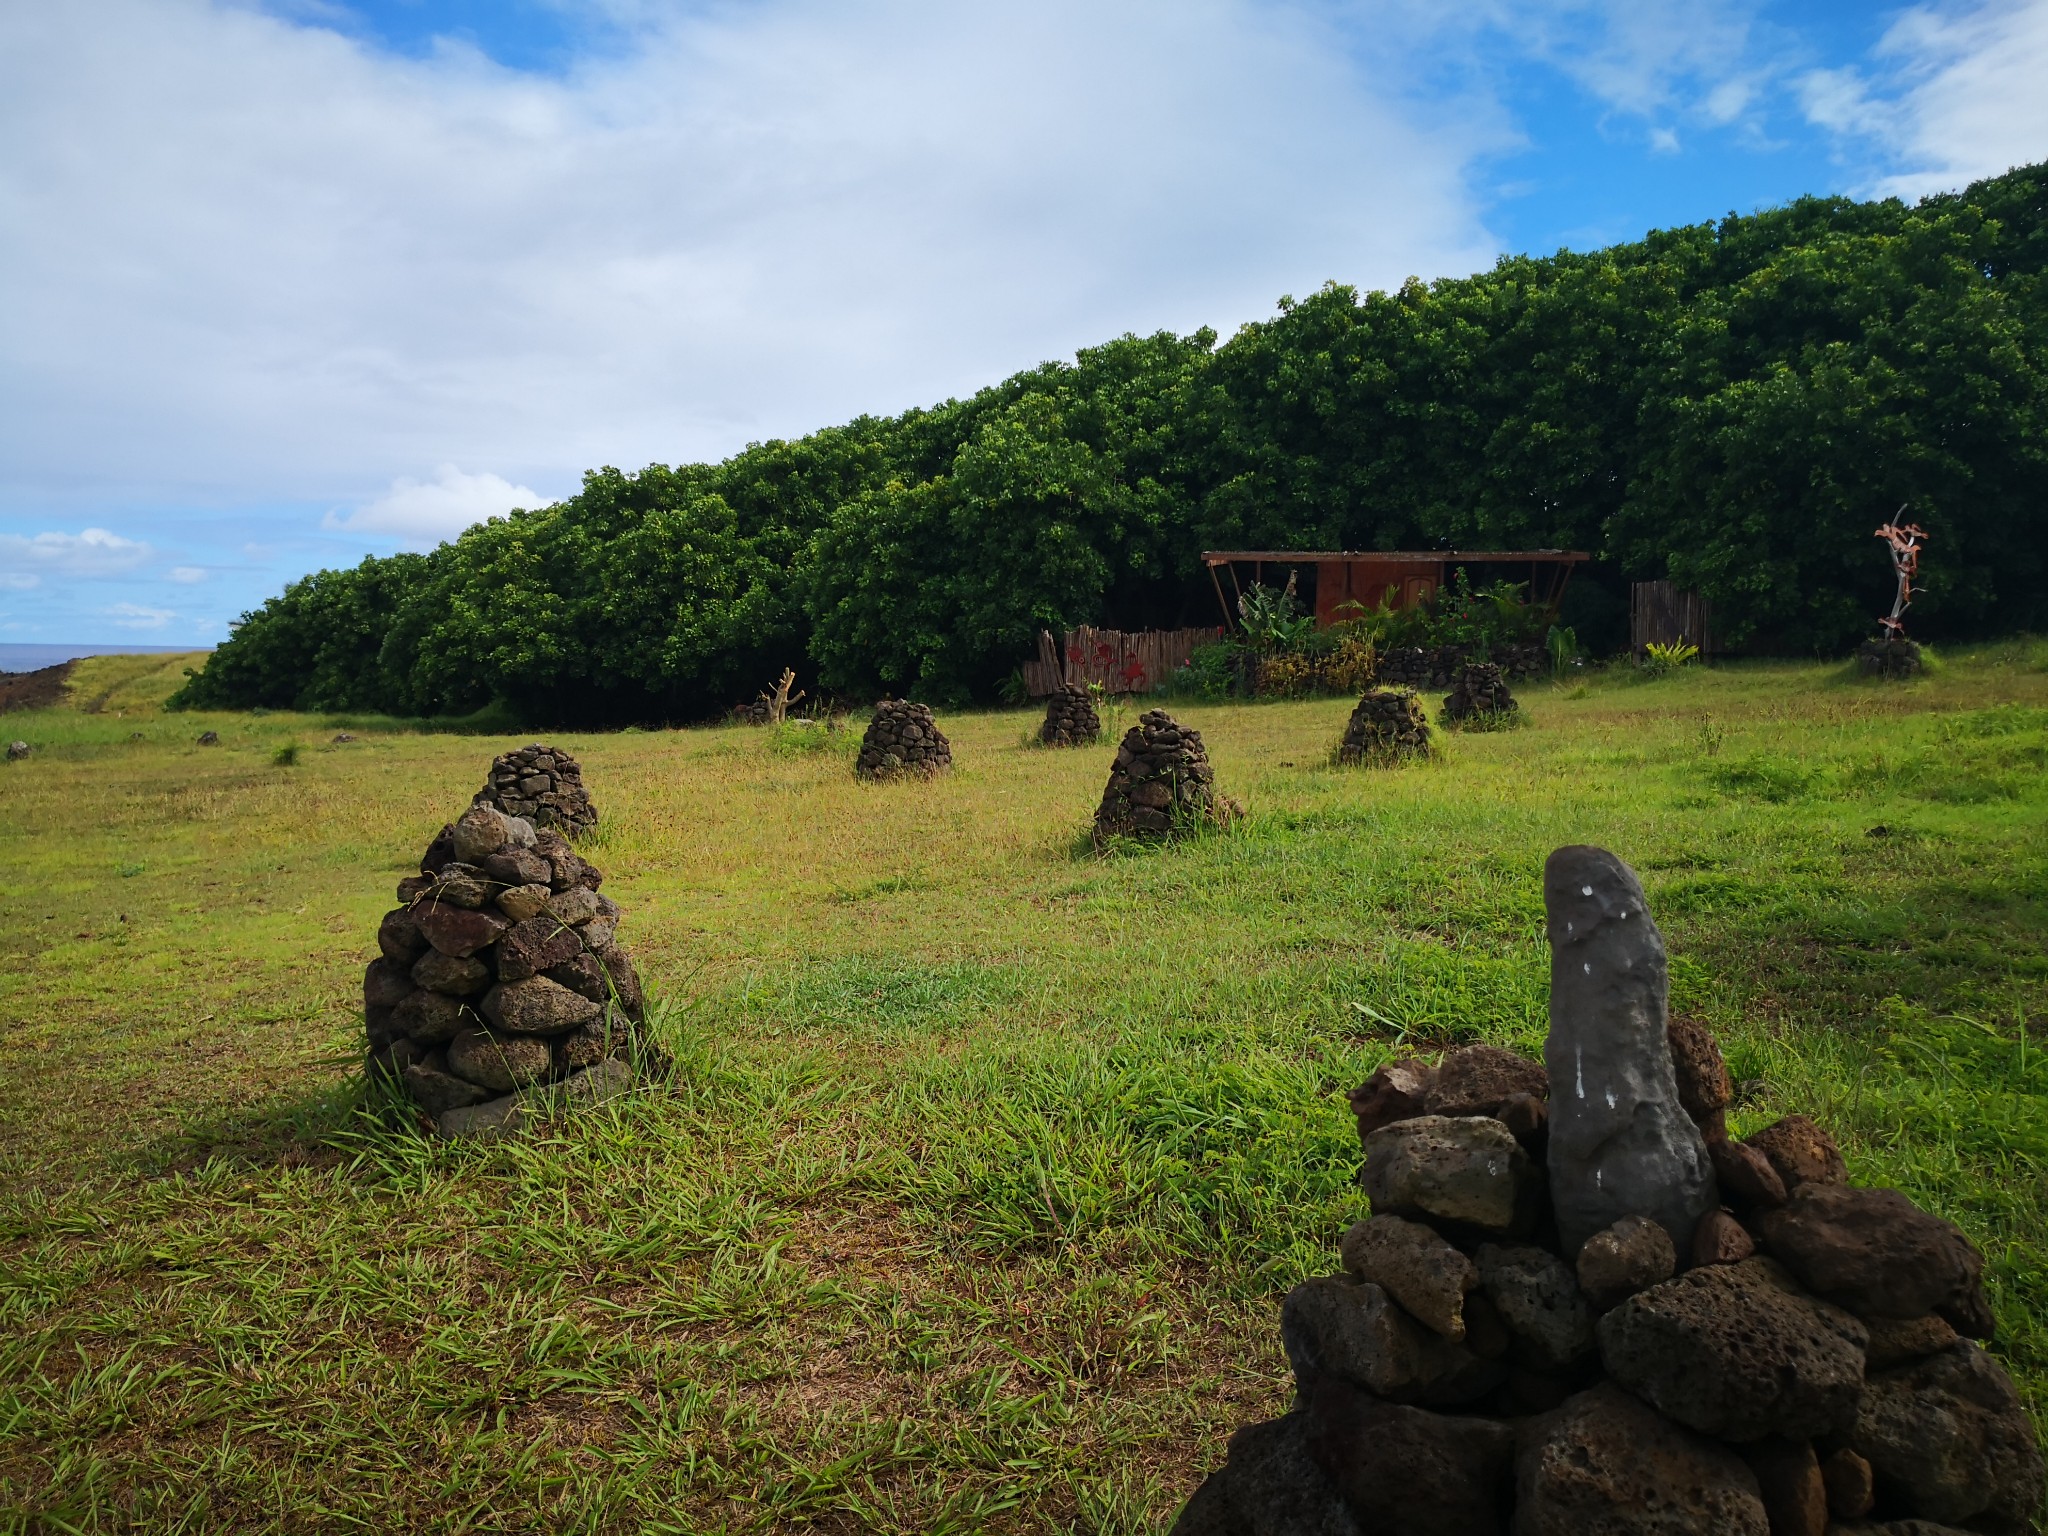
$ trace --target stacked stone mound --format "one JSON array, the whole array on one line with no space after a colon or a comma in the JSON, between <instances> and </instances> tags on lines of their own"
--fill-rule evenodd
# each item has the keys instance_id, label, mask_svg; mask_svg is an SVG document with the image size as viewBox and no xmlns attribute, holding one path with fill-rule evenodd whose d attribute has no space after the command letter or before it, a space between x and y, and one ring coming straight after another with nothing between
<instances>
[{"instance_id":1,"label":"stacked stone mound","mask_svg":"<svg viewBox=\"0 0 2048 1536\"><path fill-rule=\"evenodd\" d=\"M1920 648L1915 642L1902 638L1865 640L1858 648L1856 658L1859 669L1864 675L1891 678L1903 678L1916 675L1922 671L1924 663Z\"/></svg>"},{"instance_id":2,"label":"stacked stone mound","mask_svg":"<svg viewBox=\"0 0 2048 1536\"><path fill-rule=\"evenodd\" d=\"M1049 698L1045 718L1040 731L1040 740L1044 745L1062 747L1094 743L1101 736L1101 724L1091 696L1085 687L1064 683Z\"/></svg>"},{"instance_id":3,"label":"stacked stone mound","mask_svg":"<svg viewBox=\"0 0 2048 1536\"><path fill-rule=\"evenodd\" d=\"M1393 762L1408 756L1427 754L1430 744L1429 726L1419 700L1412 691L1379 689L1365 692L1352 712L1338 750L1338 762L1346 764Z\"/></svg>"},{"instance_id":4,"label":"stacked stone mound","mask_svg":"<svg viewBox=\"0 0 2048 1536\"><path fill-rule=\"evenodd\" d=\"M537 828L554 828L573 838L597 825L598 813L584 786L579 763L567 753L539 742L495 758L486 784L474 798L474 804L491 806L508 816L527 820Z\"/></svg>"},{"instance_id":5,"label":"stacked stone mound","mask_svg":"<svg viewBox=\"0 0 2048 1536\"><path fill-rule=\"evenodd\" d=\"M1553 983L1546 1066L1486 1045L1385 1065L1352 1094L1372 1214L1342 1236L1343 1272L1297 1285L1283 1303L1280 1333L1298 1392L1291 1412L1233 1435L1225 1465L1198 1489L1173 1529L1180 1536L1875 1536L2018 1535L2033 1530L2045 1488L2037 1436L2003 1367L1977 1343L1993 1333L1979 1253L1959 1229L1892 1190L1852 1186L1837 1147L1813 1121L1793 1114L1741 1141L1728 1136L1729 1075L1711 1034L1665 1013L1665 952L1632 871L1603 849L1561 848L1545 868Z\"/></svg>"},{"instance_id":6,"label":"stacked stone mound","mask_svg":"<svg viewBox=\"0 0 2048 1536\"><path fill-rule=\"evenodd\" d=\"M1467 644L1452 644L1428 648L1398 647L1381 652L1375 674L1379 686L1421 689L1450 686L1458 669L1471 659L1473 647ZM1490 655L1510 681L1538 675L1548 663L1544 646L1534 642L1516 642L1491 647Z\"/></svg>"},{"instance_id":7,"label":"stacked stone mound","mask_svg":"<svg viewBox=\"0 0 2048 1536\"><path fill-rule=\"evenodd\" d=\"M399 907L385 916L376 935L381 956L365 971L364 998L372 1073L400 1086L444 1136L499 1135L538 1104L607 1096L631 1083L644 998L632 960L614 937L621 909L598 891L603 875L576 854L561 834L478 804L438 835L421 860L421 874L399 882Z\"/></svg>"},{"instance_id":8,"label":"stacked stone mound","mask_svg":"<svg viewBox=\"0 0 2048 1536\"><path fill-rule=\"evenodd\" d=\"M770 724L772 719L772 707L766 699L758 699L752 702L735 705L731 712L734 720L741 724L763 726Z\"/></svg>"},{"instance_id":9,"label":"stacked stone mound","mask_svg":"<svg viewBox=\"0 0 2048 1536\"><path fill-rule=\"evenodd\" d=\"M929 706L906 700L885 700L878 704L865 734L856 764L856 772L862 778L884 778L910 774L929 777L951 767L950 742L938 729Z\"/></svg>"},{"instance_id":10,"label":"stacked stone mound","mask_svg":"<svg viewBox=\"0 0 2048 1536\"><path fill-rule=\"evenodd\" d=\"M1126 733L1118 748L1093 827L1097 844L1114 835L1156 841L1221 819L1228 806L1215 795L1213 775L1199 731L1182 726L1163 710L1150 710Z\"/></svg>"},{"instance_id":11,"label":"stacked stone mound","mask_svg":"<svg viewBox=\"0 0 2048 1536\"><path fill-rule=\"evenodd\" d=\"M1497 663L1488 662L1468 662L1459 667L1452 680L1451 691L1444 700L1442 718L1448 724L1497 719L1519 708Z\"/></svg>"}]
</instances>

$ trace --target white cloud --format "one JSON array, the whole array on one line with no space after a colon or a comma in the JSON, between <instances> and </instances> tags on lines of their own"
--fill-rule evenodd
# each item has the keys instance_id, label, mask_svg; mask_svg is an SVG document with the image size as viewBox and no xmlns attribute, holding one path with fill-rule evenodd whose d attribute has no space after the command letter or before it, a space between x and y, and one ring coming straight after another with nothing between
<instances>
[{"instance_id":1,"label":"white cloud","mask_svg":"<svg viewBox=\"0 0 2048 1536\"><path fill-rule=\"evenodd\" d=\"M148 559L152 550L146 542L130 540L99 528L87 528L77 535L61 532L45 532L30 536L0 533L0 559L16 566L68 575L93 576L119 575L134 570Z\"/></svg>"},{"instance_id":2,"label":"white cloud","mask_svg":"<svg viewBox=\"0 0 2048 1536\"><path fill-rule=\"evenodd\" d=\"M102 611L111 618L118 627L139 630L161 629L172 619L177 617L175 611L124 602L112 605Z\"/></svg>"},{"instance_id":3,"label":"white cloud","mask_svg":"<svg viewBox=\"0 0 2048 1536\"><path fill-rule=\"evenodd\" d=\"M394 535L410 547L425 548L454 537L467 527L518 508L545 506L552 499L490 473L470 474L444 463L430 483L400 477L383 495L352 512L327 516L325 527L353 532Z\"/></svg>"},{"instance_id":4,"label":"white cloud","mask_svg":"<svg viewBox=\"0 0 2048 1536\"><path fill-rule=\"evenodd\" d=\"M224 0L79 0L0 9L0 200L8 209L0 286L13 300L0 376L0 491L362 503L404 465L477 464L559 495L588 467L717 456L747 441L934 400L1129 329L1231 327L1331 278L1376 285L1489 265L1496 248L1466 182L1474 158L1509 141L1502 114L1482 94L1419 105L1418 60L1433 34L1417 0L1384 7L1389 26L1344 30L1328 8L1247 0L895 0L627 6L628 45L552 79L514 74L461 47L403 59Z\"/></svg>"},{"instance_id":5,"label":"white cloud","mask_svg":"<svg viewBox=\"0 0 2048 1536\"><path fill-rule=\"evenodd\" d=\"M12 590L30 590L40 585L40 577L33 573L16 570L0 571L0 588Z\"/></svg>"},{"instance_id":6,"label":"white cloud","mask_svg":"<svg viewBox=\"0 0 2048 1536\"><path fill-rule=\"evenodd\" d=\"M1981 0L1977 3L1913 8L1894 21L1876 50L1872 72L1849 68L1813 71L1802 79L1802 102L1809 120L1849 139L1866 141L1899 169L1872 182L1871 191L1911 198L1950 188L2048 157L2048 0Z\"/></svg>"},{"instance_id":7,"label":"white cloud","mask_svg":"<svg viewBox=\"0 0 2048 1536\"><path fill-rule=\"evenodd\" d=\"M172 582L180 584L196 584L206 581L208 573L203 568L182 565L171 568L168 573L168 577Z\"/></svg>"}]
</instances>

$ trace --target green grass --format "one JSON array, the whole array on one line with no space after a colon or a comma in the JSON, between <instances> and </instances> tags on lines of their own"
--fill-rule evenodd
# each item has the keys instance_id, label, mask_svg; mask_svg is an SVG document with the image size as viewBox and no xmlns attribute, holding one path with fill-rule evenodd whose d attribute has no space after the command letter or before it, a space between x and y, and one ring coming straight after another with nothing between
<instances>
[{"instance_id":1,"label":"green grass","mask_svg":"<svg viewBox=\"0 0 2048 1536\"><path fill-rule=\"evenodd\" d=\"M1765 1082L1738 1128L1801 1109L1838 1134L1861 1181L1892 1183L1962 1223L1986 1249L2004 1353L2036 1408L2048 1402L2048 1040L2048 650L2023 642L1947 656L1939 673L1906 685L1865 684L1838 667L1755 665L1524 689L1525 729L1446 738L1434 759L1387 771L1327 765L1351 701L1172 706L1203 735L1246 824L1175 849L1091 856L1084 834L1111 748L1034 749L1021 712L944 716L957 768L934 783L856 784L847 741L739 728L569 737L606 820L594 844L678 1063L668 1082L511 1147L438 1147L387 1131L362 1111L354 993L390 888L516 737L421 733L379 721L152 713L147 669L102 673L103 705L10 716L36 755L0 772L0 1491L0 1527L44 1530L1149 1531L1161 1528L1236 1425L1285 1406L1276 1301L1293 1280L1334 1266L1336 1237L1361 1208L1345 1090L1404 1043L1541 1043L1547 968L1537 875L1554 845L1599 841L1640 870L1673 952L1674 1004L1719 1031L1737 1075Z\"/></svg>"}]
</instances>

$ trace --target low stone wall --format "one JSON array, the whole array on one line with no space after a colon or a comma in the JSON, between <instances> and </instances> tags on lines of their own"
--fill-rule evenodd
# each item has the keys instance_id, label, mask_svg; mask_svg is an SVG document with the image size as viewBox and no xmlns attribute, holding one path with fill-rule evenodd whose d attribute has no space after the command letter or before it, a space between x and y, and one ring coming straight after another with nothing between
<instances>
[{"instance_id":1,"label":"low stone wall","mask_svg":"<svg viewBox=\"0 0 2048 1536\"><path fill-rule=\"evenodd\" d=\"M1072 746L1093 743L1101 736L1101 722L1088 689L1074 684L1063 684L1050 695L1045 717L1039 733L1039 741L1046 746Z\"/></svg>"},{"instance_id":2,"label":"low stone wall","mask_svg":"<svg viewBox=\"0 0 2048 1536\"><path fill-rule=\"evenodd\" d=\"M1390 648L1380 654L1376 674L1377 684L1382 687L1405 687L1418 690L1450 686L1459 667L1473 658L1475 648L1465 643L1428 648ZM1543 646L1532 641L1490 647L1489 658L1511 682L1541 674L1549 662Z\"/></svg>"},{"instance_id":3,"label":"low stone wall","mask_svg":"<svg viewBox=\"0 0 2048 1536\"><path fill-rule=\"evenodd\" d=\"M1366 691L1352 711L1336 754L1340 764L1389 764L1407 757L1427 754L1430 749L1430 731L1421 703L1411 690L1378 690Z\"/></svg>"},{"instance_id":4,"label":"low stone wall","mask_svg":"<svg viewBox=\"0 0 2048 1536\"><path fill-rule=\"evenodd\" d=\"M1352 1094L1371 1214L1342 1235L1342 1271L1295 1286L1280 1311L1281 1344L1297 1385L1290 1413L1240 1430L1172 1528L1177 1536L1365 1536L1377 1532L1513 1536L2024 1536L2041 1509L2045 1475L2035 1431L2004 1368L1976 1342L1994 1331L1978 1252L1959 1229L1890 1189L1854 1187L1834 1142L1811 1120L1792 1114L1740 1142L1727 1135L1730 1076L1709 1033L1666 1014L1665 950L1632 871L1603 849L1565 848L1553 855L1544 875L1554 982L1546 1066L1487 1045L1389 1063Z\"/></svg>"},{"instance_id":5,"label":"low stone wall","mask_svg":"<svg viewBox=\"0 0 2048 1536\"><path fill-rule=\"evenodd\" d=\"M538 1105L606 1096L632 1083L644 997L631 958L615 937L621 909L598 891L603 877L558 834L478 804L438 835L421 860L421 874L399 882L397 906L377 929L378 958L365 971L364 998L370 1072L402 1089L432 1128L449 1137L500 1135Z\"/></svg>"},{"instance_id":6,"label":"low stone wall","mask_svg":"<svg viewBox=\"0 0 2048 1536\"><path fill-rule=\"evenodd\" d=\"M505 815L530 821L536 828L554 828L573 838L596 825L599 815L584 786L579 763L567 753L539 742L495 758L485 785L474 798L474 804L491 806Z\"/></svg>"},{"instance_id":7,"label":"low stone wall","mask_svg":"<svg viewBox=\"0 0 2048 1536\"><path fill-rule=\"evenodd\" d=\"M906 700L886 700L878 704L865 734L856 763L856 772L861 778L877 779L909 775L930 777L951 767L950 743L937 726L929 706Z\"/></svg>"}]
</instances>

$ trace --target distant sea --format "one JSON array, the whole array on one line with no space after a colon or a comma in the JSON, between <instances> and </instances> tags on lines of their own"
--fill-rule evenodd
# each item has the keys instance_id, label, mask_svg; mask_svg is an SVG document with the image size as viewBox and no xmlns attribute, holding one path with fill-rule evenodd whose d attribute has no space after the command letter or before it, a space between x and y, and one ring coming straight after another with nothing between
<instances>
[{"instance_id":1,"label":"distant sea","mask_svg":"<svg viewBox=\"0 0 2048 1536\"><path fill-rule=\"evenodd\" d=\"M174 654L206 649L201 646L158 646L127 644L92 645L88 644L0 644L0 672L24 672L35 671L67 661L90 656L157 653Z\"/></svg>"}]
</instances>

